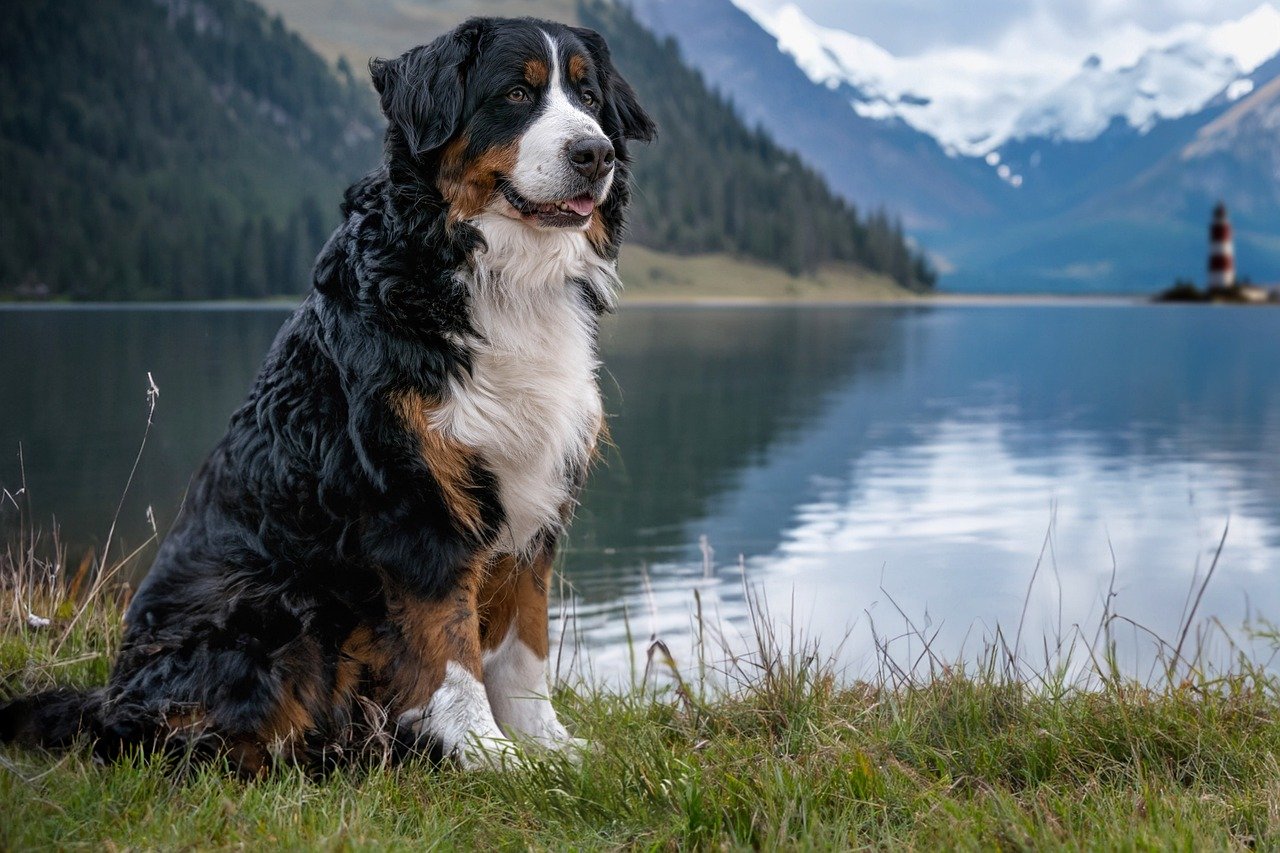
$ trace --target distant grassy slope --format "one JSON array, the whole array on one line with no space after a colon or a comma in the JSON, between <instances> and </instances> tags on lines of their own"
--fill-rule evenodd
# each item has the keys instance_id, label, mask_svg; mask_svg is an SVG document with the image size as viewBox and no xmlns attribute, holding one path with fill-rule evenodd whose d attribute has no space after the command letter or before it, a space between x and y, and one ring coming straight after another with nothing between
<instances>
[{"instance_id":1,"label":"distant grassy slope","mask_svg":"<svg viewBox=\"0 0 1280 853\"><path fill-rule=\"evenodd\" d=\"M362 69L371 56L393 56L435 37L471 16L540 17L574 24L578 23L578 0L261 0L263 6L284 18L289 25L299 30L318 51L332 62L344 57L353 68Z\"/></svg>"},{"instance_id":2,"label":"distant grassy slope","mask_svg":"<svg viewBox=\"0 0 1280 853\"><path fill-rule=\"evenodd\" d=\"M811 275L792 275L779 268L721 253L711 253L687 256L658 252L638 244L623 247L619 267L625 287L622 296L624 302L658 301L693 302L702 300L829 301L894 300L919 296L887 277L850 264L827 264Z\"/></svg>"}]
</instances>

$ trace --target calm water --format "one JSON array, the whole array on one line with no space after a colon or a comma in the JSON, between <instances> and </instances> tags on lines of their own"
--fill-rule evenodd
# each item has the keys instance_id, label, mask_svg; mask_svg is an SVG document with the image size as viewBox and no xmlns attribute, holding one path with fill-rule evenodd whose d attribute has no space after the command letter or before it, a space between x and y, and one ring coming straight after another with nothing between
<instances>
[{"instance_id":1,"label":"calm water","mask_svg":"<svg viewBox=\"0 0 1280 853\"><path fill-rule=\"evenodd\" d=\"M1092 637L1114 569L1115 609L1165 637L1175 633L1194 574L1206 571L1228 518L1230 534L1200 612L1238 627L1251 611L1280 618L1280 310L1185 307L628 308L606 326L604 385L616 449L592 477L563 568L591 667L601 678L625 675L629 666L624 609L635 637L662 636L684 660L696 588L706 614L730 636L745 625L744 587L762 591L778 621L823 637L856 673L872 665L873 639L902 636L908 618L947 655L976 652L997 628L1013 635L1027 603L1022 643L1032 648L1080 623ZM12 492L21 484L16 450L21 444L33 513L42 520L56 515L67 541L101 544L145 426L148 371L161 391L151 436L121 517L120 549L145 539L149 505L162 531L171 520L188 478L220 434L284 316L281 310L0 310L0 483ZM1140 633L1120 642L1136 666L1145 658ZM920 644L899 638L892 647L908 662Z\"/></svg>"}]
</instances>

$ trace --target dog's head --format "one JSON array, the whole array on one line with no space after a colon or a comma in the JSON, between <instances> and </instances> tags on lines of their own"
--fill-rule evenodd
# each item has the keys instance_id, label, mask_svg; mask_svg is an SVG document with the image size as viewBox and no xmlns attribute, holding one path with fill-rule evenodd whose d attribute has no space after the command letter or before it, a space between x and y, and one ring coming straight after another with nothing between
<instances>
[{"instance_id":1,"label":"dog's head","mask_svg":"<svg viewBox=\"0 0 1280 853\"><path fill-rule=\"evenodd\" d=\"M437 40L392 60L373 60L370 68L388 122L388 154L394 169L397 158L434 182L449 207L449 219L464 222L486 213L503 215L538 229L589 229L627 162L627 140L652 140L656 129L627 82L616 72L603 37L593 31L534 19L472 19Z\"/></svg>"}]
</instances>

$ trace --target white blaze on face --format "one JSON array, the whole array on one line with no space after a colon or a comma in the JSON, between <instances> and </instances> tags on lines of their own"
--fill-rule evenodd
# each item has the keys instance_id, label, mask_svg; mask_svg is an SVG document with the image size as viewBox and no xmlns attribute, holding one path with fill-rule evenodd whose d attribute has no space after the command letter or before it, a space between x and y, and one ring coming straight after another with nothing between
<instances>
[{"instance_id":1,"label":"white blaze on face","mask_svg":"<svg viewBox=\"0 0 1280 853\"><path fill-rule=\"evenodd\" d=\"M569 98L565 91L558 47L549 34L543 33L550 51L551 72L545 98L538 115L522 137L518 147L517 161L511 177L512 183L521 196L535 202L554 202L576 194L575 188L580 186L580 179L574 172L567 156L568 145L582 140L607 138L598 122L581 104ZM597 203L607 195L613 176L611 171L597 197Z\"/></svg>"}]
</instances>

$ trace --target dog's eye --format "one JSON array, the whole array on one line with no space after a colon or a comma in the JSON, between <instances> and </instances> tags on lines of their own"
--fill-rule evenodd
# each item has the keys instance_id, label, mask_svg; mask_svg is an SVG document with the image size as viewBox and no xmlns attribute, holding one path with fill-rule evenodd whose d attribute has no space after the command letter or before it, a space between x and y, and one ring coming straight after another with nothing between
<instances>
[{"instance_id":1,"label":"dog's eye","mask_svg":"<svg viewBox=\"0 0 1280 853\"><path fill-rule=\"evenodd\" d=\"M589 107L593 106L597 103L597 99L594 93L588 90L584 90L580 95L580 98L583 104Z\"/></svg>"},{"instance_id":2,"label":"dog's eye","mask_svg":"<svg viewBox=\"0 0 1280 853\"><path fill-rule=\"evenodd\" d=\"M522 86L516 86L507 92L506 97L508 101L518 103L528 101L530 97L528 91Z\"/></svg>"}]
</instances>

